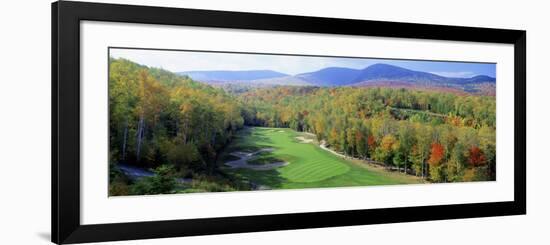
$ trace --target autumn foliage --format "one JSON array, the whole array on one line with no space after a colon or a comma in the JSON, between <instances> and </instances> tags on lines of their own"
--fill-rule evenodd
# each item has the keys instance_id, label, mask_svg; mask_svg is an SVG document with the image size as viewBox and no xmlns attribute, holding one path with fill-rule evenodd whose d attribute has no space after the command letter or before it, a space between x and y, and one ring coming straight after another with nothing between
<instances>
[{"instance_id":1,"label":"autumn foliage","mask_svg":"<svg viewBox=\"0 0 550 245\"><path fill-rule=\"evenodd\" d=\"M472 146L468 151L468 162L470 165L475 167L478 166L485 164L485 162L486 160L484 155L480 148L476 147L477 146Z\"/></svg>"},{"instance_id":2,"label":"autumn foliage","mask_svg":"<svg viewBox=\"0 0 550 245\"><path fill-rule=\"evenodd\" d=\"M375 136L369 135L367 139L367 143L370 149L371 148L375 148L376 144L376 141L374 137Z\"/></svg>"},{"instance_id":3,"label":"autumn foliage","mask_svg":"<svg viewBox=\"0 0 550 245\"><path fill-rule=\"evenodd\" d=\"M417 175L434 182L466 181L484 176L474 173L486 171L484 179L495 180L496 156L495 136L496 118L496 103L494 97L456 94L433 91L387 88L381 88L293 86L258 87L248 84L227 86L215 83L207 84L162 69L146 67L128 60L110 58L109 63L109 138L110 161L114 167L118 163L141 167L157 168L163 165L171 165L182 177L199 176L217 177L224 170L219 168L227 147L244 126L255 127L291 128L295 131L315 134L318 143L327 142L326 146L347 156L381 163L390 168ZM121 185L112 187L112 193L124 193L130 191L127 186Z\"/></svg>"},{"instance_id":4,"label":"autumn foliage","mask_svg":"<svg viewBox=\"0 0 550 245\"><path fill-rule=\"evenodd\" d=\"M433 165L431 166L436 166L440 164L444 156L444 149L442 145L438 143L432 143L431 148L430 158L428 160L428 164Z\"/></svg>"}]
</instances>

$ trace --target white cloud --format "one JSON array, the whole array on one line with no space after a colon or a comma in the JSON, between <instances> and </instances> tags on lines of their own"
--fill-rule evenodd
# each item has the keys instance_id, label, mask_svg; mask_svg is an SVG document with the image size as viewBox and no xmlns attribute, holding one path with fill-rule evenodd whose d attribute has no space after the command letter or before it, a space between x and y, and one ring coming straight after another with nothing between
<instances>
[{"instance_id":1,"label":"white cloud","mask_svg":"<svg viewBox=\"0 0 550 245\"><path fill-rule=\"evenodd\" d=\"M395 60L364 58L345 58L310 56L274 55L233 53L213 52L187 51L153 50L141 49L124 49L114 48L110 50L110 55L115 58L125 58L137 63L148 66L162 68L175 72L209 70L272 70L292 75L303 73L316 71L328 67L345 67L349 68L362 69L375 63L382 63L391 64L414 70L423 71L433 71L429 73L449 77L457 77L468 78L479 74L473 66L471 71L464 63L457 63Z\"/></svg>"},{"instance_id":2,"label":"white cloud","mask_svg":"<svg viewBox=\"0 0 550 245\"><path fill-rule=\"evenodd\" d=\"M470 78L477 75L475 73L467 71L460 71L456 72L429 72L436 75L447 77L464 78Z\"/></svg>"},{"instance_id":3,"label":"white cloud","mask_svg":"<svg viewBox=\"0 0 550 245\"><path fill-rule=\"evenodd\" d=\"M110 49L110 55L115 58L125 58L144 65L163 68L174 72L204 70L273 70L293 75L300 73L310 72L331 66L337 66L361 69L372 63L372 61L346 58L319 57L297 56L264 55L260 54L213 53L207 52L177 51L153 50L122 49Z\"/></svg>"}]
</instances>

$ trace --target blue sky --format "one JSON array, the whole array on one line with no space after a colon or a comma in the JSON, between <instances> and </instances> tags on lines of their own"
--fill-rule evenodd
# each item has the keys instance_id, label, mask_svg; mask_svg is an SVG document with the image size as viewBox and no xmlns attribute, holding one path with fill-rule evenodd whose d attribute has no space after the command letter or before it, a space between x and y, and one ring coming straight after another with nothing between
<instances>
[{"instance_id":1,"label":"blue sky","mask_svg":"<svg viewBox=\"0 0 550 245\"><path fill-rule=\"evenodd\" d=\"M173 72L212 70L272 70L292 75L303 73L316 71L328 67L343 67L361 69L373 64L382 63L394 65L413 70L428 72L449 77L472 77L478 75L487 75L492 77L496 77L496 65L485 63L451 62L428 61L414 60L397 60L362 58L347 58L325 57L246 54L201 52L179 51L151 50L139 49L110 49L110 55L115 58L125 58L146 66L163 68Z\"/></svg>"}]
</instances>

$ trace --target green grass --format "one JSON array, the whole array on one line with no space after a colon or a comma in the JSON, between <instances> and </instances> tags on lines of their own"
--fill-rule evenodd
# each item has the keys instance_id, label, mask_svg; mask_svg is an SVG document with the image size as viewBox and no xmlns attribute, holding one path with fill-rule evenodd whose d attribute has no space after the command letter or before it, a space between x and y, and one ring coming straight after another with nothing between
<instances>
[{"instance_id":1,"label":"green grass","mask_svg":"<svg viewBox=\"0 0 550 245\"><path fill-rule=\"evenodd\" d=\"M260 152L253 158L247 161L248 164L255 165L262 165L280 162L284 162L285 160L281 158L275 157L275 155L273 153L269 152Z\"/></svg>"},{"instance_id":2,"label":"green grass","mask_svg":"<svg viewBox=\"0 0 550 245\"><path fill-rule=\"evenodd\" d=\"M288 165L271 170L264 170L260 171L248 169L225 169L226 173L243 180L251 181L257 184L266 185L272 188L279 189L321 187L334 187L380 185L420 183L420 179L402 174L389 172L371 167L357 161L351 161L343 159L328 152L313 143L302 143L295 137L307 135L289 129L254 127L250 127L240 131L238 136L223 154L246 149L274 148L273 152L263 152L258 158L271 158L286 161Z\"/></svg>"}]
</instances>

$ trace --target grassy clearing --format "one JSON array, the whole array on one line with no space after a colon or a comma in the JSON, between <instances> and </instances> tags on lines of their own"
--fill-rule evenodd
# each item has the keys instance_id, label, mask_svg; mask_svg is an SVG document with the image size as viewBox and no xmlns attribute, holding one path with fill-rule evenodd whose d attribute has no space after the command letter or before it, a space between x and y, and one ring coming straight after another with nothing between
<instances>
[{"instance_id":1,"label":"grassy clearing","mask_svg":"<svg viewBox=\"0 0 550 245\"><path fill-rule=\"evenodd\" d=\"M311 137L306 134L297 132L290 129L252 127L240 131L239 136L227 149L224 155L237 151L243 151L251 149L274 148L272 152L264 152L256 158L248 162L252 164L263 164L270 163L275 160L290 162L286 166L266 171L258 171L250 169L225 169L227 173L239 179L251 181L257 184L266 185L276 189L320 187L333 187L379 185L421 183L419 179L399 173L394 173L372 167L360 162L345 160L322 149L314 143L304 143L295 137Z\"/></svg>"}]
</instances>

